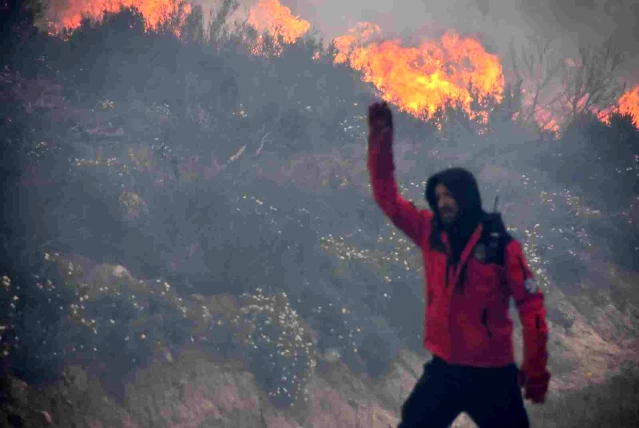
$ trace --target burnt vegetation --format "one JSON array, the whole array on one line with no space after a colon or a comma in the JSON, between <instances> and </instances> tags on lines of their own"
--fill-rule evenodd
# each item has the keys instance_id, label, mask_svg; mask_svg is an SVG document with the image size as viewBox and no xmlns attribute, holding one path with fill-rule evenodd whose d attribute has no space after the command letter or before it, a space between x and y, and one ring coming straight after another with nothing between
<instances>
[{"instance_id":1,"label":"burnt vegetation","mask_svg":"<svg viewBox=\"0 0 639 428\"><path fill-rule=\"evenodd\" d=\"M178 352L188 346L201 346L218 359L240 358L278 406L288 406L301 396L317 356L333 349L351 369L377 376L384 374L402 347L421 352L423 310L422 273L417 250L386 221L370 195L365 167L365 107L374 100L374 91L345 66L333 64L334 47L325 48L317 36L305 36L276 56L265 39L266 55L251 55L250 42L258 35L248 26L228 27L226 20L235 3L227 1L206 29L201 10L195 7L179 29L176 18L157 30L145 30L144 17L133 8L105 15L100 22L85 20L79 28L59 38L34 26L34 10L19 2L5 2L2 11L2 61L0 73L0 172L3 196L0 259L0 353L3 375L17 376L32 384L58 379L64 366L73 362L91 368L106 382L125 378L161 352ZM639 132L629 115L613 114L609 124L586 112L575 112L558 137L511 118L522 109L516 84L493 107L485 125L452 108L427 122L396 111L399 180L404 194L422 204L423 182L429 174L454 163L480 173L486 206L499 192L506 220L526 246L532 264L546 283L569 296L578 292L636 310L639 300L637 290L621 289L607 274L609 265L633 275L638 264L638 202ZM124 266L129 275L104 282L68 271L68 260L53 254L75 254L98 265ZM233 309L211 303L220 295L230 296ZM289 318L279 318L268 311L283 309ZM556 323L571 324L555 310Z\"/></svg>"}]
</instances>

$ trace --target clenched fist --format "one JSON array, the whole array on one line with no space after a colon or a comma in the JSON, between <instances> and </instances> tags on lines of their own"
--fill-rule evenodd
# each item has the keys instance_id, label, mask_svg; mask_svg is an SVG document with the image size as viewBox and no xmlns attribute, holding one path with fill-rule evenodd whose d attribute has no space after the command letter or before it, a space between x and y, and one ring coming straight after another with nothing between
<instances>
[{"instance_id":1,"label":"clenched fist","mask_svg":"<svg viewBox=\"0 0 639 428\"><path fill-rule=\"evenodd\" d=\"M387 129L392 130L393 126L392 113L387 103L385 102L377 102L370 105L368 111L368 117L369 133L377 133Z\"/></svg>"},{"instance_id":2,"label":"clenched fist","mask_svg":"<svg viewBox=\"0 0 639 428\"><path fill-rule=\"evenodd\" d=\"M518 375L518 384L525 389L525 398L531 400L537 404L545 403L545 399L548 389L549 383L551 376L549 372L545 371L541 375L533 376L529 375L526 369L520 368Z\"/></svg>"}]
</instances>

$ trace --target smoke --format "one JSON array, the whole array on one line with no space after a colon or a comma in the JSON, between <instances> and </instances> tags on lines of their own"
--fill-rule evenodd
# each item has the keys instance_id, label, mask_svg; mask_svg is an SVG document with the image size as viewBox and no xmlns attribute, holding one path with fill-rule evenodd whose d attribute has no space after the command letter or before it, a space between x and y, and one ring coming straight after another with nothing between
<instances>
[{"instance_id":1,"label":"smoke","mask_svg":"<svg viewBox=\"0 0 639 428\"><path fill-rule=\"evenodd\" d=\"M281 4L289 8L294 15L310 22L313 28L320 31L326 41L342 36L359 22L366 21L379 25L385 37L400 37L405 40L439 37L447 30L452 30L478 38L489 52L498 54L502 59L507 74L510 43L523 44L528 36L542 34L552 39L554 50L563 57L574 57L580 47L596 46L611 38L617 47L627 55L627 60L619 70L620 76L632 84L639 84L639 26L634 22L639 14L639 3L635 0L451 0L444 2L430 0L395 2L383 0L280 0ZM206 17L221 4L221 0L191 0L191 4L202 4ZM247 17L249 9L257 4L259 0L238 0L240 6L234 18ZM49 6L69 5L69 0L49 0Z\"/></svg>"},{"instance_id":2,"label":"smoke","mask_svg":"<svg viewBox=\"0 0 639 428\"><path fill-rule=\"evenodd\" d=\"M600 44L607 39L611 39L616 47L627 55L627 60L621 71L624 78L633 83L639 83L639 28L636 24L636 16L639 16L639 3L635 0L521 0L520 8L526 17L537 24L541 30L555 37L559 37L576 47Z\"/></svg>"},{"instance_id":3,"label":"smoke","mask_svg":"<svg viewBox=\"0 0 639 428\"><path fill-rule=\"evenodd\" d=\"M448 28L479 37L486 48L506 59L510 43L521 44L531 34L543 34L553 39L553 45L560 55L568 57L576 55L578 48L600 44L611 37L616 46L627 54L627 60L620 71L622 77L633 83L639 83L639 27L635 23L635 17L639 15L639 3L635 0L451 0L444 2L431 0L396 2L380 0L280 0L294 12L309 21L329 39L343 35L359 21L369 21L379 25L386 35L403 37L438 36Z\"/></svg>"}]
</instances>

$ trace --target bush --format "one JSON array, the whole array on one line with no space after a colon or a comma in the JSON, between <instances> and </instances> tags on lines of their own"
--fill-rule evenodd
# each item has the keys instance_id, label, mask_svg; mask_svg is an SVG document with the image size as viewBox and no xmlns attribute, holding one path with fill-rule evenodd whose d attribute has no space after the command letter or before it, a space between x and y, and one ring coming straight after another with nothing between
<instances>
[{"instance_id":1,"label":"bush","mask_svg":"<svg viewBox=\"0 0 639 428\"><path fill-rule=\"evenodd\" d=\"M265 296L259 287L254 294L243 294L242 299L243 305L240 309L240 314L232 321L240 331L244 331L240 340L244 348L244 356L257 381L268 394L274 404L279 407L291 406L300 397L306 398L305 387L311 376L316 363L314 338L311 331L290 304L286 293L282 292L272 296Z\"/></svg>"},{"instance_id":2,"label":"bush","mask_svg":"<svg viewBox=\"0 0 639 428\"><path fill-rule=\"evenodd\" d=\"M136 280L122 267L105 265L92 269L91 278L87 277L81 266L55 253L45 253L45 260L40 266L40 274L4 276L0 304L3 309L3 324L7 328L3 332L4 364L9 363L13 372L29 383L41 383L57 378L65 365L77 363L97 369L104 383L112 387L120 386L128 374L146 365L151 357L160 349L180 349L190 340L193 321L187 317L187 309L170 285L164 281L147 282Z\"/></svg>"}]
</instances>

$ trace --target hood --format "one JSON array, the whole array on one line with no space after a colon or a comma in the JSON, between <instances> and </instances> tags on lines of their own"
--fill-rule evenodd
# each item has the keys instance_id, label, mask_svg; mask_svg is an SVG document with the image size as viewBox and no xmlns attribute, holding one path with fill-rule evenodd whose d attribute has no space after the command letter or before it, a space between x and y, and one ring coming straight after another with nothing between
<instances>
[{"instance_id":1,"label":"hood","mask_svg":"<svg viewBox=\"0 0 639 428\"><path fill-rule=\"evenodd\" d=\"M467 225L472 228L479 222L484 215L479 189L475 178L472 173L465 169L461 168L451 168L440 172L432 176L428 179L425 191L425 196L428 203L435 216L435 220L440 224L435 193L435 187L440 183L444 184L452 194L458 204L460 211L458 222L463 225Z\"/></svg>"}]
</instances>

